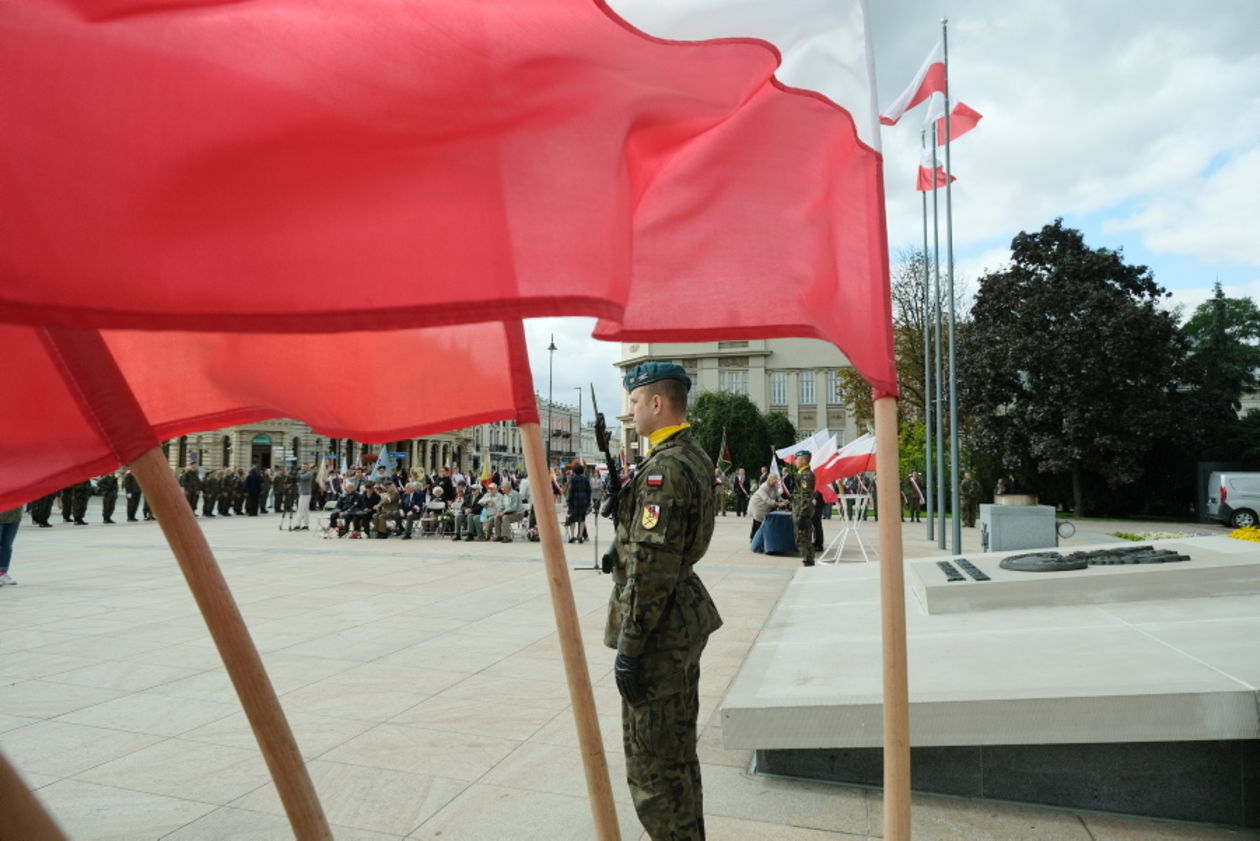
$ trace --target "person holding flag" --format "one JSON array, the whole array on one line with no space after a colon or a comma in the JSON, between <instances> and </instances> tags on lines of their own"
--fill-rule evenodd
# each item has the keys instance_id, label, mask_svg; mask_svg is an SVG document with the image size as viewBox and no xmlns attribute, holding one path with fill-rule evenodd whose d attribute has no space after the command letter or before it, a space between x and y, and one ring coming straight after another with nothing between
<instances>
[{"instance_id":1,"label":"person holding flag","mask_svg":"<svg viewBox=\"0 0 1260 841\"><path fill-rule=\"evenodd\" d=\"M724 429L718 458L715 463L714 482L715 508L722 516L726 516L726 504L728 480L727 476L733 464L725 428Z\"/></svg>"}]
</instances>

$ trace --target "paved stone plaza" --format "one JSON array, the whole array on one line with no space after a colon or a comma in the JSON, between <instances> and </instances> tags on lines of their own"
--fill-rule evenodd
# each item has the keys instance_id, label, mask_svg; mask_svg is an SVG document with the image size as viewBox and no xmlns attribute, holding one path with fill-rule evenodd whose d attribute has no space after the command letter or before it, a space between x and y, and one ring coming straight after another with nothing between
<instances>
[{"instance_id":1,"label":"paved stone plaza","mask_svg":"<svg viewBox=\"0 0 1260 841\"><path fill-rule=\"evenodd\" d=\"M445 841L584 841L591 838L590 816L538 544L455 543L446 538L324 541L309 532L280 532L276 515L207 520L203 524L269 669L339 840L438 839ZM190 595L155 523L101 525L95 499L87 527L34 528L26 519L17 538L12 574L19 586L0 588L6 654L0 661L0 745L73 839L216 841L292 838L264 765ZM875 790L759 778L746 774L751 752L723 750L717 710L724 693L800 561L752 554L747 548L748 519L719 518L713 547L699 570L727 620L706 651L701 686L701 742L709 836L714 841L853 841L881 837L881 794ZM912 837L928 841L1207 841L1258 837L1255 833L1059 810L915 795ZM641 838L622 775L618 697L611 678L612 653L600 645L609 580L594 571L571 573L625 840ZM1107 531L1146 529L1134 523L1081 523L1073 544L1102 542ZM908 558L939 554L918 525L904 527ZM567 545L571 566L594 564L593 545ZM965 550L976 551L976 530L965 530ZM863 535L875 547L875 523ZM1217 526L1186 527L1221 535Z\"/></svg>"}]
</instances>

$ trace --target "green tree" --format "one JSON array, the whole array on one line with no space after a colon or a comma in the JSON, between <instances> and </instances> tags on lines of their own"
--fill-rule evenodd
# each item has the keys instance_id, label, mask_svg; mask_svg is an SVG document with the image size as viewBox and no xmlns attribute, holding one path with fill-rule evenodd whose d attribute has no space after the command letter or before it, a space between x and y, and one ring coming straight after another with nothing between
<instances>
[{"instance_id":1,"label":"green tree","mask_svg":"<svg viewBox=\"0 0 1260 841\"><path fill-rule=\"evenodd\" d=\"M1190 344L1187 379L1191 387L1186 395L1189 411L1197 421L1193 428L1199 439L1199 458L1218 459L1234 457L1240 444L1239 437L1243 432L1238 414L1243 395L1260 384L1260 310L1250 298L1226 298L1218 281L1212 298L1200 305L1182 328Z\"/></svg>"},{"instance_id":2,"label":"green tree","mask_svg":"<svg viewBox=\"0 0 1260 841\"><path fill-rule=\"evenodd\" d=\"M999 455L1004 466L1044 496L1046 476L1070 477L1073 508L1079 514L1087 513L1086 483L1101 480L1111 490L1133 484L1146 473L1151 455L1177 425L1179 380L1187 344L1172 315L1156 306L1166 294L1144 266L1126 265L1120 252L1089 248L1080 233L1057 220L1034 233L1022 232L1013 239L1011 267L984 275L970 315L972 324L959 343L959 397L972 415L977 446Z\"/></svg>"},{"instance_id":3,"label":"green tree","mask_svg":"<svg viewBox=\"0 0 1260 841\"><path fill-rule=\"evenodd\" d=\"M716 463L724 430L732 453L734 467L751 470L767 462L770 444L764 417L748 397L724 392L710 392L701 393L688 408L688 421L692 424L697 441Z\"/></svg>"},{"instance_id":4,"label":"green tree","mask_svg":"<svg viewBox=\"0 0 1260 841\"><path fill-rule=\"evenodd\" d=\"M783 414L774 412L763 415L770 444L775 450L787 447L795 443L798 439L797 431L791 421ZM766 453L764 457L768 460L770 454Z\"/></svg>"}]
</instances>

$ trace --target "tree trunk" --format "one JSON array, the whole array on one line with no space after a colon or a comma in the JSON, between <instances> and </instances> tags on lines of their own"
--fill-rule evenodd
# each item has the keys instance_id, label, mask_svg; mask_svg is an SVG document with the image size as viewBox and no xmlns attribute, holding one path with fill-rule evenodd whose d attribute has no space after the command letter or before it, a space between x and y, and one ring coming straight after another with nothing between
<instances>
[{"instance_id":1,"label":"tree trunk","mask_svg":"<svg viewBox=\"0 0 1260 841\"><path fill-rule=\"evenodd\" d=\"M1073 509L1075 516L1079 517L1084 516L1083 486L1081 466L1079 461L1073 462L1071 471L1072 475Z\"/></svg>"}]
</instances>

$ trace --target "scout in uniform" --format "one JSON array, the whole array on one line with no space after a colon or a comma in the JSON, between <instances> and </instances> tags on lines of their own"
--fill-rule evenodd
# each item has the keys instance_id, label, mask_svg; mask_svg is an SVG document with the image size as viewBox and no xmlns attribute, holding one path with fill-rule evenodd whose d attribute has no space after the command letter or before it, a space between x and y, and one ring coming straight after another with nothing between
<instances>
[{"instance_id":1,"label":"scout in uniform","mask_svg":"<svg viewBox=\"0 0 1260 841\"><path fill-rule=\"evenodd\" d=\"M796 467L792 492L792 515L795 532L796 545L802 556L804 565L812 567L815 563L814 556L815 552L813 519L815 512L815 481L813 472L810 468L811 452L807 450L802 450L795 453Z\"/></svg>"},{"instance_id":2,"label":"scout in uniform","mask_svg":"<svg viewBox=\"0 0 1260 841\"><path fill-rule=\"evenodd\" d=\"M706 553L714 528L713 464L694 439L685 418L689 378L681 365L655 362L635 366L625 379L636 429L653 446L649 456L617 496L616 539L608 554L614 579L604 643L617 651L613 670L622 702L623 739L629 786L637 815L653 841L697 841L705 838L700 767L696 751L700 657L710 634L723 624L717 609L693 567Z\"/></svg>"}]
</instances>

